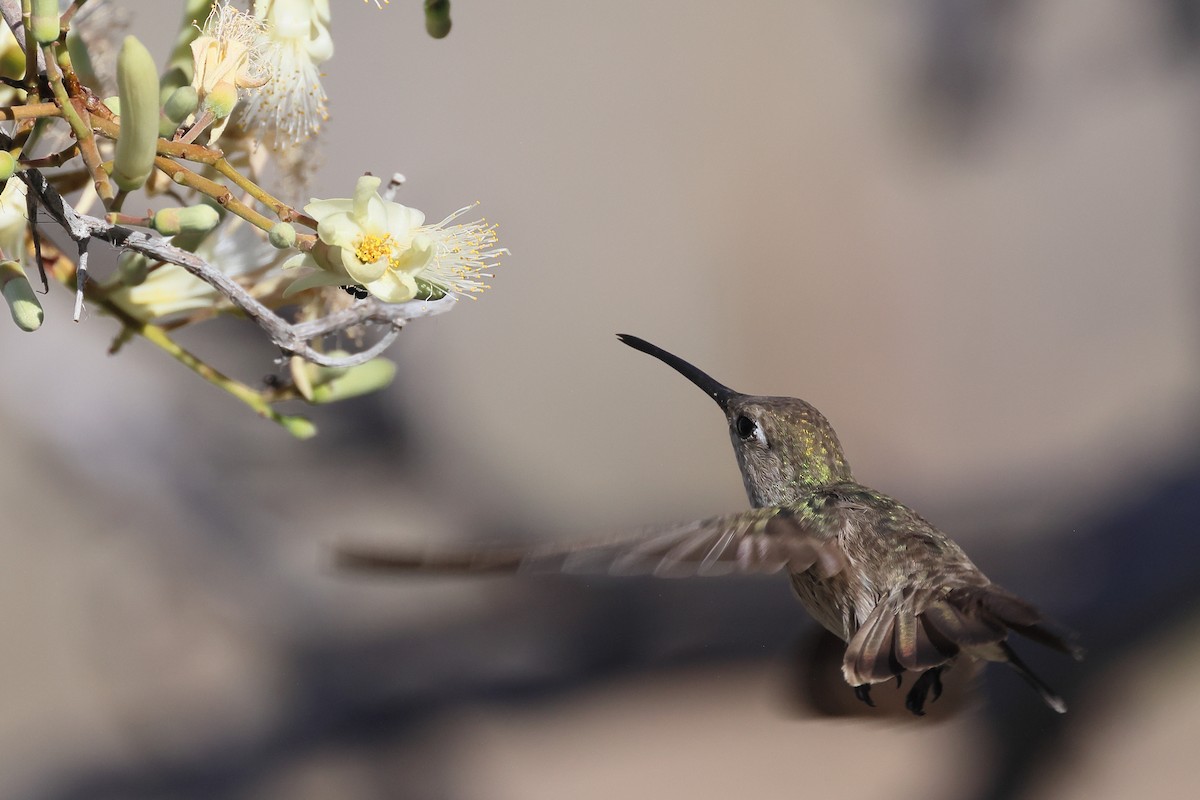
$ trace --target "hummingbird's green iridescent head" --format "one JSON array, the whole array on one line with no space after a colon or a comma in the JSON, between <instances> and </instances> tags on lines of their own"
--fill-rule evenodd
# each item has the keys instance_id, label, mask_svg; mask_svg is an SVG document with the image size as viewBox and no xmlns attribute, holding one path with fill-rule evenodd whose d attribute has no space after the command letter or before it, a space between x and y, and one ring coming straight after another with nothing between
<instances>
[{"instance_id":1,"label":"hummingbird's green iridescent head","mask_svg":"<svg viewBox=\"0 0 1200 800\"><path fill-rule=\"evenodd\" d=\"M802 495L814 488L851 479L851 473L833 428L818 410L803 400L785 397L750 396L733 391L689 363L640 338L625 334L617 334L621 341L664 362L682 374L716 401L726 415L731 439L750 501L756 507L782 505L797 502Z\"/></svg>"}]
</instances>

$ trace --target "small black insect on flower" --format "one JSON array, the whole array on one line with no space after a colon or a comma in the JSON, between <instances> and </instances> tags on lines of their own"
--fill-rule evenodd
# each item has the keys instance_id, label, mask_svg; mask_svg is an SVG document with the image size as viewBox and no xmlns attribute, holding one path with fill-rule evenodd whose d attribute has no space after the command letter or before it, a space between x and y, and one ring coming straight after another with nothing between
<instances>
[{"instance_id":1,"label":"small black insect on flower","mask_svg":"<svg viewBox=\"0 0 1200 800\"><path fill-rule=\"evenodd\" d=\"M344 291L357 299L364 299L368 297L369 293L362 285L341 285L340 288Z\"/></svg>"}]
</instances>

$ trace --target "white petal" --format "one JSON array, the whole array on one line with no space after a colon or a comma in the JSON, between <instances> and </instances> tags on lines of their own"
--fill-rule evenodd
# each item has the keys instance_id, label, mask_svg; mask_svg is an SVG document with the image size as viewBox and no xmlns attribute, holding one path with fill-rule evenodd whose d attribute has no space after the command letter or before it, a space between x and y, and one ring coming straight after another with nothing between
<instances>
[{"instance_id":1,"label":"white petal","mask_svg":"<svg viewBox=\"0 0 1200 800\"><path fill-rule=\"evenodd\" d=\"M354 282L364 284L377 280L388 272L388 262L386 257L371 263L364 263L358 259L353 250L347 248L339 250L341 266Z\"/></svg>"},{"instance_id":2,"label":"white petal","mask_svg":"<svg viewBox=\"0 0 1200 800\"><path fill-rule=\"evenodd\" d=\"M331 246L353 249L364 233L363 229L349 213L336 213L322 219L318 224L317 233L320 240Z\"/></svg>"},{"instance_id":3,"label":"white petal","mask_svg":"<svg viewBox=\"0 0 1200 800\"><path fill-rule=\"evenodd\" d=\"M288 286L284 291L282 296L286 298L292 295L311 288L341 284L344 279L322 270L317 270L299 278Z\"/></svg>"},{"instance_id":4,"label":"white petal","mask_svg":"<svg viewBox=\"0 0 1200 800\"><path fill-rule=\"evenodd\" d=\"M365 288L374 296L387 303L398 303L410 300L415 296L417 289L415 281L411 276L393 271L389 271L378 280L365 284Z\"/></svg>"}]
</instances>

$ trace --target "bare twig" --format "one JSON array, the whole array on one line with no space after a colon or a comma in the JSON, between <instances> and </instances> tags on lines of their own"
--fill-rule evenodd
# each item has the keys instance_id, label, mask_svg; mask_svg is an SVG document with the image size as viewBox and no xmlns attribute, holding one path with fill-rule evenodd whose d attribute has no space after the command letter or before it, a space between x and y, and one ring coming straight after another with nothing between
<instances>
[{"instance_id":1,"label":"bare twig","mask_svg":"<svg viewBox=\"0 0 1200 800\"><path fill-rule=\"evenodd\" d=\"M76 274L76 295L73 313L73 320L78 323L81 319L84 299L84 294L88 279L87 269L88 265L88 247L92 238L87 237L78 241L78 252Z\"/></svg>"}]
</instances>

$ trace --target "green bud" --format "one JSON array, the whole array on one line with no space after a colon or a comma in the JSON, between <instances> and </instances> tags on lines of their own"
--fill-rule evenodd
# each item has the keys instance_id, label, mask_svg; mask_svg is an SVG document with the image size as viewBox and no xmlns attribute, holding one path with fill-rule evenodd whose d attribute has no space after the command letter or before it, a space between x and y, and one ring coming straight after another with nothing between
<instances>
[{"instance_id":1,"label":"green bud","mask_svg":"<svg viewBox=\"0 0 1200 800\"><path fill-rule=\"evenodd\" d=\"M149 226L160 234L171 236L182 233L207 232L215 228L220 221L220 216L216 210L210 206L201 204L189 207L176 207L161 209L154 214Z\"/></svg>"},{"instance_id":2,"label":"green bud","mask_svg":"<svg viewBox=\"0 0 1200 800\"><path fill-rule=\"evenodd\" d=\"M0 54L0 76L13 79L23 78L25 72L26 60L24 52L14 42L11 46L4 48Z\"/></svg>"},{"instance_id":3,"label":"green bud","mask_svg":"<svg viewBox=\"0 0 1200 800\"><path fill-rule=\"evenodd\" d=\"M211 113L214 119L220 120L229 116L236 106L238 99L238 92L236 87L233 83L225 82L215 87L205 95L203 102L203 109Z\"/></svg>"},{"instance_id":4,"label":"green bud","mask_svg":"<svg viewBox=\"0 0 1200 800\"><path fill-rule=\"evenodd\" d=\"M345 369L341 374L325 382L314 382L311 392L311 402L315 404L335 402L380 390L388 386L395 376L396 368L395 364L383 358L375 358L368 362Z\"/></svg>"},{"instance_id":5,"label":"green bud","mask_svg":"<svg viewBox=\"0 0 1200 800\"><path fill-rule=\"evenodd\" d=\"M42 323L44 315L43 310L21 265L15 261L0 262L0 285L4 297L10 308L12 318L19 328L28 332L36 331Z\"/></svg>"},{"instance_id":6,"label":"green bud","mask_svg":"<svg viewBox=\"0 0 1200 800\"><path fill-rule=\"evenodd\" d=\"M280 415L277 420L288 432L296 438L303 440L311 438L316 435L317 429L315 425L305 417L297 416Z\"/></svg>"},{"instance_id":7,"label":"green bud","mask_svg":"<svg viewBox=\"0 0 1200 800\"><path fill-rule=\"evenodd\" d=\"M445 297L447 293L444 289L433 284L421 278L416 278L415 281L417 287L417 291L413 299L427 301L439 300Z\"/></svg>"},{"instance_id":8,"label":"green bud","mask_svg":"<svg viewBox=\"0 0 1200 800\"><path fill-rule=\"evenodd\" d=\"M53 43L57 40L61 32L58 0L31 0L30 32L38 43L45 45Z\"/></svg>"},{"instance_id":9,"label":"green bud","mask_svg":"<svg viewBox=\"0 0 1200 800\"><path fill-rule=\"evenodd\" d=\"M83 84L90 86L96 86L99 82L95 72L87 46L75 27L71 27L68 31L66 39L66 48L71 60L73 69Z\"/></svg>"},{"instance_id":10,"label":"green bud","mask_svg":"<svg viewBox=\"0 0 1200 800\"><path fill-rule=\"evenodd\" d=\"M9 151L0 151L0 183L9 180L17 169L17 160Z\"/></svg>"},{"instance_id":11,"label":"green bud","mask_svg":"<svg viewBox=\"0 0 1200 800\"><path fill-rule=\"evenodd\" d=\"M427 34L436 39L441 39L448 35L451 29L450 6L449 0L425 0L424 4Z\"/></svg>"},{"instance_id":12,"label":"green bud","mask_svg":"<svg viewBox=\"0 0 1200 800\"><path fill-rule=\"evenodd\" d=\"M297 237L296 230L290 223L284 222L278 222L272 226L268 234L268 239L271 245L279 249L286 249L294 247Z\"/></svg>"},{"instance_id":13,"label":"green bud","mask_svg":"<svg viewBox=\"0 0 1200 800\"><path fill-rule=\"evenodd\" d=\"M112 178L122 191L131 191L141 187L151 174L157 145L159 113L159 89L157 68L148 50L134 36L126 36L117 58L117 79L121 113L120 117L121 129L113 162Z\"/></svg>"},{"instance_id":14,"label":"green bud","mask_svg":"<svg viewBox=\"0 0 1200 800\"><path fill-rule=\"evenodd\" d=\"M152 262L149 258L138 252L126 250L122 253L117 262L117 269L120 282L124 285L130 287L139 285L145 280Z\"/></svg>"},{"instance_id":15,"label":"green bud","mask_svg":"<svg viewBox=\"0 0 1200 800\"><path fill-rule=\"evenodd\" d=\"M189 84L174 90L166 100L163 106L163 113L169 121L177 125L197 110L199 100L197 90Z\"/></svg>"}]
</instances>

